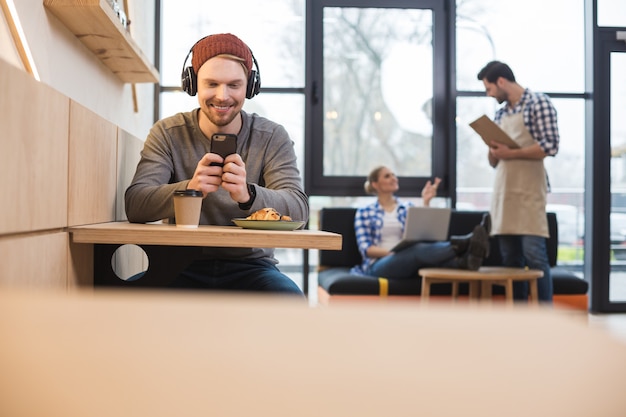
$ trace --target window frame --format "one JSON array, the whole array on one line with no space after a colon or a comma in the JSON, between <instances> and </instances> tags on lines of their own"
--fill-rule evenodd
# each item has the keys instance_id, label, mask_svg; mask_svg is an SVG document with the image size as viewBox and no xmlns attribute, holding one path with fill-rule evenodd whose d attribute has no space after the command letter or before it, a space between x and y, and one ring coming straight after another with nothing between
<instances>
[{"instance_id":1,"label":"window frame","mask_svg":"<svg viewBox=\"0 0 626 417\"><path fill-rule=\"evenodd\" d=\"M449 74L448 77L433 77L433 116L432 161L432 177L400 177L403 187L398 193L399 196L415 196L415 189L420 190L434 175L443 179L438 191L438 196L454 198L456 171L456 130L454 126L455 113L453 92L455 87L454 57L454 22L455 2L451 0L391 0L384 2L377 0L307 0L306 19L306 62L305 89L307 93L305 117L305 190L309 196L365 196L363 185L364 178L360 176L324 176L323 171L324 140L323 77L323 8L328 7L375 8L430 9L433 14L433 74Z\"/></svg>"}]
</instances>

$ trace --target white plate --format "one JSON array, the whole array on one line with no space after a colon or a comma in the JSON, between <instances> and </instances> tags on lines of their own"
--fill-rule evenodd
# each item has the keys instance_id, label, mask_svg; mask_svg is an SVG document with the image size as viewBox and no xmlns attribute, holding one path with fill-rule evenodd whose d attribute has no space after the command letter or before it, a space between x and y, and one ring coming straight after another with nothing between
<instances>
[{"instance_id":1,"label":"white plate","mask_svg":"<svg viewBox=\"0 0 626 417\"><path fill-rule=\"evenodd\" d=\"M273 220L250 220L243 218L235 218L231 220L238 226L248 229L271 230L294 230L300 227L304 224L304 221L295 221Z\"/></svg>"}]
</instances>

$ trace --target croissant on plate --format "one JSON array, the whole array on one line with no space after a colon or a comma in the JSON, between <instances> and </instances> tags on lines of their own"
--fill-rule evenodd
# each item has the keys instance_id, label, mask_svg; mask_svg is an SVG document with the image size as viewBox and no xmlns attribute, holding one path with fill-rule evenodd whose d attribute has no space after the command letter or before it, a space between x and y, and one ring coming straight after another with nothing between
<instances>
[{"instance_id":1,"label":"croissant on plate","mask_svg":"<svg viewBox=\"0 0 626 417\"><path fill-rule=\"evenodd\" d=\"M276 209L267 207L258 210L245 218L248 220L265 220L276 221L280 220L287 221L292 221L291 216L281 215Z\"/></svg>"}]
</instances>

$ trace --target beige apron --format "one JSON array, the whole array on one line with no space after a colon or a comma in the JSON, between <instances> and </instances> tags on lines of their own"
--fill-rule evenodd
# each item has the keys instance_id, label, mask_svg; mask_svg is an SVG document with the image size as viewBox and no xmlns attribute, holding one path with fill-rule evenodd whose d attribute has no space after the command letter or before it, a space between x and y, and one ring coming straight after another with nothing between
<instances>
[{"instance_id":1,"label":"beige apron","mask_svg":"<svg viewBox=\"0 0 626 417\"><path fill-rule=\"evenodd\" d=\"M525 159L514 159L510 160L501 160L497 163L491 206L492 228L492 235L506 234L519 235L533 235L549 237L549 233L545 209L547 196L547 178L543 160ZM528 147L535 143L534 139L523 123L523 111L512 115L504 115L500 122L500 127L516 142L522 147Z\"/></svg>"}]
</instances>

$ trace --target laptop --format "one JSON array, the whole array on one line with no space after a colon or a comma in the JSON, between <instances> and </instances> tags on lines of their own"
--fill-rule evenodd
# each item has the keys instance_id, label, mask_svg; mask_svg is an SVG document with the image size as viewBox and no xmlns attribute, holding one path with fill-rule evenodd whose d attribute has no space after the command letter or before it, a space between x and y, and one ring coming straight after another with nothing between
<instances>
[{"instance_id":1,"label":"laptop","mask_svg":"<svg viewBox=\"0 0 626 417\"><path fill-rule=\"evenodd\" d=\"M418 242L447 241L451 214L451 208L421 207L410 207L409 206L402 240L390 250L397 252Z\"/></svg>"}]
</instances>

